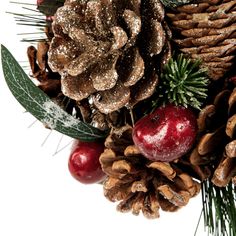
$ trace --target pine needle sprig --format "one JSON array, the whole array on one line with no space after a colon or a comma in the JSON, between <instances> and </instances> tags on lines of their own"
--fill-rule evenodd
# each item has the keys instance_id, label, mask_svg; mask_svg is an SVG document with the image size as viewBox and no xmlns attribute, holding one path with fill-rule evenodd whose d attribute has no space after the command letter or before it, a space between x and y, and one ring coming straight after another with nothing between
<instances>
[{"instance_id":1,"label":"pine needle sprig","mask_svg":"<svg viewBox=\"0 0 236 236\"><path fill-rule=\"evenodd\" d=\"M46 18L52 16L53 16L58 8L64 4L65 0L38 0L37 3L31 3L12 1L10 3L19 5L24 12L25 13L6 12L13 15L17 25L30 27L34 27L34 31L37 36L37 37L24 38L20 41L24 42L28 42L33 43L43 41L47 41L47 37L45 34L45 27L48 27L51 23L52 22ZM28 33L24 33L29 36L33 33L32 32ZM39 35L40 32L41 35Z\"/></svg>"},{"instance_id":2,"label":"pine needle sprig","mask_svg":"<svg viewBox=\"0 0 236 236\"><path fill-rule=\"evenodd\" d=\"M202 193L203 211L205 227L206 227L209 235L216 236L236 236L236 188L231 182L228 186L224 187L218 187L214 185L208 179L202 183Z\"/></svg>"},{"instance_id":3,"label":"pine needle sprig","mask_svg":"<svg viewBox=\"0 0 236 236\"><path fill-rule=\"evenodd\" d=\"M21 2L9 2L13 4L18 4L20 7L21 12L23 11L23 13L12 12L5 12L14 16L15 21L17 25L23 26L27 26L30 32L26 32L18 33L18 35L24 35L28 36L27 38L23 38L22 37L21 42L33 42L46 41L47 39L46 35L45 34L45 27L47 27L49 23L46 19L45 15L43 15L40 11L36 9L38 5L34 4L30 4ZM27 6L29 7L24 7Z\"/></svg>"},{"instance_id":4,"label":"pine needle sprig","mask_svg":"<svg viewBox=\"0 0 236 236\"><path fill-rule=\"evenodd\" d=\"M192 106L192 107L200 110L201 105L207 97L207 93L208 89L207 88L209 81L207 77L207 68L200 68L201 60L194 60L184 57L183 54L178 55L176 60L172 58L169 61L164 67L163 72L161 75L161 79L159 87L160 89L159 96L166 102L173 103L176 105L181 105L185 107Z\"/></svg>"}]
</instances>

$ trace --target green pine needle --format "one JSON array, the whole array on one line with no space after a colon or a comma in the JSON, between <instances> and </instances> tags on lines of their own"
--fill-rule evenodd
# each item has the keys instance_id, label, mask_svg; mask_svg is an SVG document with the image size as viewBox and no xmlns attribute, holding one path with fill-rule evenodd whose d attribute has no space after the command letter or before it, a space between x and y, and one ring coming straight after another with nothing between
<instances>
[{"instance_id":1,"label":"green pine needle","mask_svg":"<svg viewBox=\"0 0 236 236\"><path fill-rule=\"evenodd\" d=\"M26 38L22 38L21 41L24 42L33 42L31 43L42 41L46 41L47 39L44 28L48 26L49 22L47 22L46 17L36 9L36 4L21 3L15 2L10 2L13 4L20 4L21 7L20 10L24 10L24 13L11 12L7 12L8 14L12 14L13 15L17 25L23 26L27 26L29 29L29 31L20 33L17 35L23 35L27 36ZM30 7L25 7L25 6L29 6Z\"/></svg>"},{"instance_id":2,"label":"green pine needle","mask_svg":"<svg viewBox=\"0 0 236 236\"><path fill-rule=\"evenodd\" d=\"M208 230L208 234L214 236L236 236L236 188L231 182L228 186L220 188L214 185L208 179L202 183L202 191L203 211L205 226Z\"/></svg>"},{"instance_id":3,"label":"green pine needle","mask_svg":"<svg viewBox=\"0 0 236 236\"><path fill-rule=\"evenodd\" d=\"M201 64L200 60L194 60L184 57L183 54L178 55L175 61L172 57L169 61L165 66L162 74L161 75L160 87L161 91L159 92L160 96L164 98L164 102L173 103L176 105L181 105L185 107L192 106L192 107L200 110L201 105L207 97L207 93L208 89L207 88L209 81L207 77L207 69L200 68L200 64Z\"/></svg>"}]
</instances>

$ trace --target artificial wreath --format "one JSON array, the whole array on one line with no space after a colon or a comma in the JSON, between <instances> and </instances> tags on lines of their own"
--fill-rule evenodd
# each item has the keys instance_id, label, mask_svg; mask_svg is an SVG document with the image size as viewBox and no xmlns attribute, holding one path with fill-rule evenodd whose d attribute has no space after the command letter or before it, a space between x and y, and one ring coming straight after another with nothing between
<instances>
[{"instance_id":1,"label":"artificial wreath","mask_svg":"<svg viewBox=\"0 0 236 236\"><path fill-rule=\"evenodd\" d=\"M236 79L234 70L236 50L236 0L68 0L37 0L36 11L45 15L44 20L21 15L21 22L43 26L45 37L37 40L37 47L31 46L27 49L27 53L31 70L31 77L37 80L36 86L5 47L1 47L3 71L8 85L12 93L21 104L48 128L56 130L75 139L69 160L69 171L81 183L102 183L105 197L111 201L118 202L117 209L122 212L131 211L135 216L142 212L146 218L159 218L159 210L174 211L188 204L189 200L201 191L205 223L211 235L229 235L236 236L236 186Z\"/></svg>"}]
</instances>

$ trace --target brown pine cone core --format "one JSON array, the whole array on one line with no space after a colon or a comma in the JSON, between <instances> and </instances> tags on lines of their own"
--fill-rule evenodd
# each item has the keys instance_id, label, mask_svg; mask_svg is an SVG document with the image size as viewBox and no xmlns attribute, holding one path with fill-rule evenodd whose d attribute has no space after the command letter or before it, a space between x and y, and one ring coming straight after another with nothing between
<instances>
[{"instance_id":1,"label":"brown pine cone core","mask_svg":"<svg viewBox=\"0 0 236 236\"><path fill-rule=\"evenodd\" d=\"M138 215L141 210L146 218L155 218L159 217L159 210L160 208L165 211L175 211L188 203L189 199L197 195L200 189L200 184L196 181L188 174L182 171L178 163L154 162L147 159L142 155L132 141L132 128L129 126L125 126L119 129L114 129L105 141L105 151L100 157L100 161L104 172L108 175L108 177L104 184L104 193L107 198L114 202L118 201L119 203L117 209L122 212L132 211L133 214Z\"/></svg>"}]
</instances>

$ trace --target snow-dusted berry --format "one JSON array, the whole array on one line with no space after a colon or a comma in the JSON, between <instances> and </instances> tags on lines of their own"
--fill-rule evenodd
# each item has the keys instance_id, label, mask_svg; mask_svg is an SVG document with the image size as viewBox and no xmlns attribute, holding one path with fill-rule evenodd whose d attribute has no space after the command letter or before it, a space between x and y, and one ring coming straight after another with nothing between
<instances>
[{"instance_id":1,"label":"snow-dusted berry","mask_svg":"<svg viewBox=\"0 0 236 236\"><path fill-rule=\"evenodd\" d=\"M197 124L195 116L193 112L188 108L172 105L167 105L167 106L158 108L154 112L139 120L135 125L133 131L133 140L135 144L139 149L143 155L152 160L166 161L168 162L178 158L187 153L191 148L194 142L196 136L197 130Z\"/></svg>"}]
</instances>

